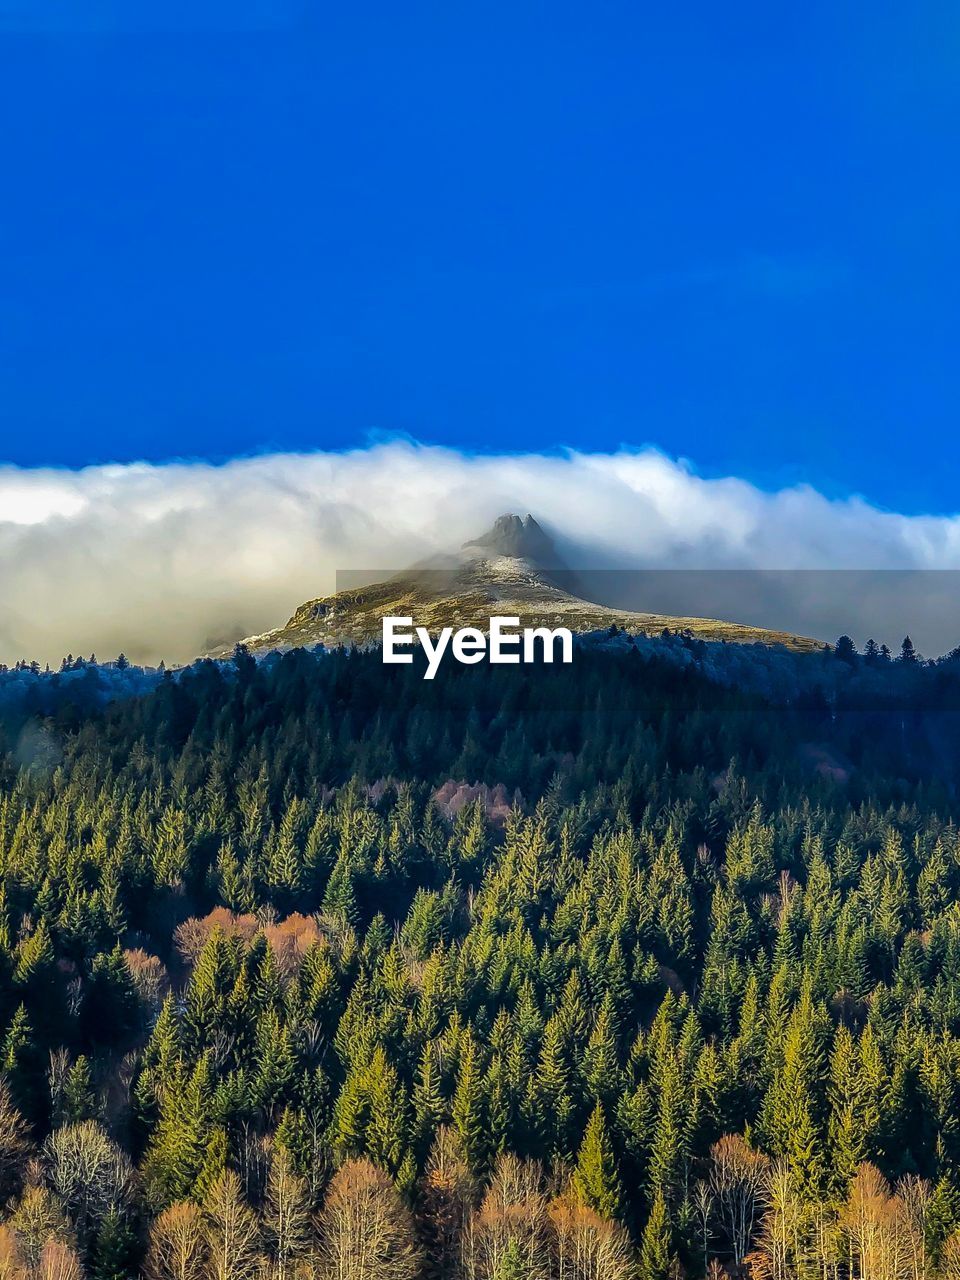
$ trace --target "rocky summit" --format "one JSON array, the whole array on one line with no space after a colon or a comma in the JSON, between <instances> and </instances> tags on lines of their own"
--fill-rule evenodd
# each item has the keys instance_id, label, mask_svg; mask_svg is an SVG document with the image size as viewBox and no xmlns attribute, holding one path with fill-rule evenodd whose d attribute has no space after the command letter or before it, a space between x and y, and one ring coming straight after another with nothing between
<instances>
[{"instance_id":1,"label":"rocky summit","mask_svg":"<svg viewBox=\"0 0 960 1280\"><path fill-rule=\"evenodd\" d=\"M523 519L514 514L504 514L497 518L492 528L485 534L463 544L462 550L470 556L479 557L494 555L529 560L543 567L560 562L553 541L531 514L527 514Z\"/></svg>"},{"instance_id":2,"label":"rocky summit","mask_svg":"<svg viewBox=\"0 0 960 1280\"><path fill-rule=\"evenodd\" d=\"M562 560L549 533L532 516L509 513L499 516L489 530L464 544L456 554L443 554L379 582L350 588L302 604L282 627L243 639L243 643L255 654L300 647L367 646L381 641L383 616L407 616L434 633L445 627L475 626L485 630L492 615L517 616L521 626L564 626L581 635L616 628L635 634L656 635L665 629L688 632L703 640L780 645L798 651L819 649L823 646L813 639L717 619L684 617L611 608L583 597L583 579ZM223 647L208 656L227 657L233 647Z\"/></svg>"}]
</instances>

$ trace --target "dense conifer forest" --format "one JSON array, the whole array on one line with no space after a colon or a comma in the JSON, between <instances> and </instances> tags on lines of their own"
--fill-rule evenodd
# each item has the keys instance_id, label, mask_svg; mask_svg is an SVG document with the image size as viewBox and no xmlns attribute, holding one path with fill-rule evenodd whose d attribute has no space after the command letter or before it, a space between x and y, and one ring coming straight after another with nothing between
<instances>
[{"instance_id":1,"label":"dense conifer forest","mask_svg":"<svg viewBox=\"0 0 960 1280\"><path fill-rule=\"evenodd\" d=\"M288 654L151 675L149 691L102 700L95 680L8 672L0 760L0 1278L188 1280L663 1280L676 1276L905 1280L960 1276L960 731L960 665L850 646L803 657L716 650L676 637L581 651L570 668L448 668L430 685L413 668L384 668L376 653Z\"/></svg>"}]
</instances>

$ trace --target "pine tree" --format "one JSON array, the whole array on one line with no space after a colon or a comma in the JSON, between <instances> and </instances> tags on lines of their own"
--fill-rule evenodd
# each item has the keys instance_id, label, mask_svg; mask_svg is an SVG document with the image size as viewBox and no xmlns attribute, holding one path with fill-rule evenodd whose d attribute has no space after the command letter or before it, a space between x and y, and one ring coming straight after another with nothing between
<instances>
[{"instance_id":1,"label":"pine tree","mask_svg":"<svg viewBox=\"0 0 960 1280\"><path fill-rule=\"evenodd\" d=\"M571 1154L571 1126L574 1106L570 1085L570 1074L562 1025L558 1014L546 1024L536 1076L533 1081L537 1123L544 1151L552 1160L567 1160Z\"/></svg>"},{"instance_id":2,"label":"pine tree","mask_svg":"<svg viewBox=\"0 0 960 1280\"><path fill-rule=\"evenodd\" d=\"M102 1045L117 1047L125 1045L138 1029L140 1022L140 1011L136 988L121 949L118 945L112 952L95 956L81 1012L81 1031L86 1043L91 1046Z\"/></svg>"},{"instance_id":3,"label":"pine tree","mask_svg":"<svg viewBox=\"0 0 960 1280\"><path fill-rule=\"evenodd\" d=\"M159 1118L144 1158L144 1176L151 1202L164 1207L175 1200L186 1199L193 1191L194 1183L208 1153L212 1090L212 1065L208 1055L203 1055L189 1076L180 1068L161 1087L159 1093Z\"/></svg>"},{"instance_id":4,"label":"pine tree","mask_svg":"<svg viewBox=\"0 0 960 1280\"><path fill-rule=\"evenodd\" d=\"M524 1150L529 1146L532 1132L536 1126L535 1104L532 1078L528 1077L522 1107L515 1106L515 1092L512 1080L514 1074L507 1067L501 1054L494 1054L484 1082L484 1106L487 1124L487 1159L493 1159L507 1148L512 1138L515 1145Z\"/></svg>"},{"instance_id":5,"label":"pine tree","mask_svg":"<svg viewBox=\"0 0 960 1280\"><path fill-rule=\"evenodd\" d=\"M830 1134L835 1177L840 1191L844 1193L863 1157L865 1138L861 1114L860 1077L858 1056L855 1043L849 1030L842 1024L837 1030L830 1062Z\"/></svg>"},{"instance_id":6,"label":"pine tree","mask_svg":"<svg viewBox=\"0 0 960 1280\"><path fill-rule=\"evenodd\" d=\"M366 1128L369 1120L369 1077L368 1064L364 1062L351 1068L336 1099L331 1130L333 1147L341 1158L360 1155L364 1150Z\"/></svg>"},{"instance_id":7,"label":"pine tree","mask_svg":"<svg viewBox=\"0 0 960 1280\"><path fill-rule=\"evenodd\" d=\"M275 1146L288 1154L295 1172L305 1181L311 1205L316 1204L320 1189L326 1180L330 1138L326 1108L318 1105L318 1092L312 1084L306 1083L300 1089L302 1109L286 1108L274 1136Z\"/></svg>"},{"instance_id":8,"label":"pine tree","mask_svg":"<svg viewBox=\"0 0 960 1280\"><path fill-rule=\"evenodd\" d=\"M9 1085L13 1101L29 1121L40 1121L45 1110L45 1100L40 1085L42 1078L40 1053L36 1045L25 1007L21 1003L14 1014L5 1034L0 1052L0 1062L5 1080Z\"/></svg>"},{"instance_id":9,"label":"pine tree","mask_svg":"<svg viewBox=\"0 0 960 1280\"><path fill-rule=\"evenodd\" d=\"M137 1237L132 1223L128 1217L115 1209L109 1209L101 1222L93 1246L90 1274L91 1280L127 1280L132 1273L137 1252Z\"/></svg>"},{"instance_id":10,"label":"pine tree","mask_svg":"<svg viewBox=\"0 0 960 1280\"><path fill-rule=\"evenodd\" d=\"M492 1280L529 1280L530 1274L528 1264L518 1240L512 1238L507 1244L498 1262Z\"/></svg>"},{"instance_id":11,"label":"pine tree","mask_svg":"<svg viewBox=\"0 0 960 1280\"><path fill-rule=\"evenodd\" d=\"M452 1117L468 1166L474 1174L481 1174L485 1169L488 1157L488 1135L483 1104L483 1088L478 1048L474 1037L468 1030L463 1039L452 1105Z\"/></svg>"},{"instance_id":12,"label":"pine tree","mask_svg":"<svg viewBox=\"0 0 960 1280\"><path fill-rule=\"evenodd\" d=\"M331 1037L341 1009L340 985L329 954L329 948L319 943L311 947L303 961L297 977L301 1008L304 1018L315 1022L321 1035Z\"/></svg>"},{"instance_id":13,"label":"pine tree","mask_svg":"<svg viewBox=\"0 0 960 1280\"><path fill-rule=\"evenodd\" d=\"M233 842L228 838L222 844L217 858L215 880L219 897L229 909L239 914L254 910L257 904L255 895L249 877L235 852Z\"/></svg>"},{"instance_id":14,"label":"pine tree","mask_svg":"<svg viewBox=\"0 0 960 1280\"><path fill-rule=\"evenodd\" d=\"M356 925L359 916L349 863L344 854L341 854L332 870L323 899L323 910L345 924Z\"/></svg>"},{"instance_id":15,"label":"pine tree","mask_svg":"<svg viewBox=\"0 0 960 1280\"><path fill-rule=\"evenodd\" d=\"M623 1209L623 1191L619 1175L616 1156L607 1129L602 1106L598 1103L590 1116L578 1154L574 1183L575 1190L580 1198L604 1218L616 1219L621 1216Z\"/></svg>"},{"instance_id":16,"label":"pine tree","mask_svg":"<svg viewBox=\"0 0 960 1280\"><path fill-rule=\"evenodd\" d=\"M671 1272L671 1235L666 1203L663 1193L658 1191L654 1197L642 1237L638 1269L639 1280L667 1280Z\"/></svg>"},{"instance_id":17,"label":"pine tree","mask_svg":"<svg viewBox=\"0 0 960 1280\"><path fill-rule=\"evenodd\" d=\"M192 1191L193 1198L202 1203L208 1196L216 1185L228 1172L229 1146L227 1134L224 1128L218 1126L209 1131L197 1167L196 1177L193 1182Z\"/></svg>"},{"instance_id":18,"label":"pine tree","mask_svg":"<svg viewBox=\"0 0 960 1280\"><path fill-rule=\"evenodd\" d=\"M428 1042L422 1051L413 1092L414 1121L413 1126L413 1144L419 1159L423 1161L432 1147L438 1129L447 1120L448 1109L443 1094L435 1047Z\"/></svg>"},{"instance_id":19,"label":"pine tree","mask_svg":"<svg viewBox=\"0 0 960 1280\"><path fill-rule=\"evenodd\" d=\"M202 1051L209 1041L226 1021L228 996L236 980L235 966L223 932L218 928L213 931L200 952L192 973L184 1004L183 1028L186 1044L195 1051Z\"/></svg>"},{"instance_id":20,"label":"pine tree","mask_svg":"<svg viewBox=\"0 0 960 1280\"><path fill-rule=\"evenodd\" d=\"M812 1200L824 1192L827 1172L826 1161L826 1137L822 1094L824 1074L825 1014L814 1005L809 989L805 987L788 1023L783 1050L783 1064L773 1079L764 1101L761 1122L773 1152L787 1160L801 1195Z\"/></svg>"},{"instance_id":21,"label":"pine tree","mask_svg":"<svg viewBox=\"0 0 960 1280\"><path fill-rule=\"evenodd\" d=\"M65 1078L61 1106L63 1123L75 1123L98 1118L99 1112L96 1096L91 1080L88 1060L81 1054L71 1067Z\"/></svg>"},{"instance_id":22,"label":"pine tree","mask_svg":"<svg viewBox=\"0 0 960 1280\"><path fill-rule=\"evenodd\" d=\"M682 1073L679 1057L675 1053L665 1062L660 1065L660 1086L652 1137L647 1182L652 1192L660 1191L671 1202L679 1195L685 1181L691 1121L696 1121L690 1110L688 1092Z\"/></svg>"},{"instance_id":23,"label":"pine tree","mask_svg":"<svg viewBox=\"0 0 960 1280\"><path fill-rule=\"evenodd\" d=\"M296 1074L297 1063L290 1029L274 1012L268 1012L258 1020L255 1039L258 1068L252 1083L252 1094L255 1104L271 1122L275 1119L288 1101Z\"/></svg>"},{"instance_id":24,"label":"pine tree","mask_svg":"<svg viewBox=\"0 0 960 1280\"><path fill-rule=\"evenodd\" d=\"M392 1174L397 1175L408 1152L408 1120L406 1112L406 1095L400 1084L398 1073L388 1059L382 1046L377 1046L367 1070L368 1119L364 1134L364 1145L371 1159Z\"/></svg>"},{"instance_id":25,"label":"pine tree","mask_svg":"<svg viewBox=\"0 0 960 1280\"><path fill-rule=\"evenodd\" d=\"M611 997L607 993L602 1004L587 1044L582 1065L582 1074L591 1095L607 1105L611 1105L621 1089L620 1068L617 1050L617 1022Z\"/></svg>"},{"instance_id":26,"label":"pine tree","mask_svg":"<svg viewBox=\"0 0 960 1280\"><path fill-rule=\"evenodd\" d=\"M65 1021L65 1009L56 956L47 921L49 917L41 915L36 928L17 948L14 976L14 982L20 997L29 1008L31 1016L30 1021L40 1043L58 1044L61 1039Z\"/></svg>"}]
</instances>

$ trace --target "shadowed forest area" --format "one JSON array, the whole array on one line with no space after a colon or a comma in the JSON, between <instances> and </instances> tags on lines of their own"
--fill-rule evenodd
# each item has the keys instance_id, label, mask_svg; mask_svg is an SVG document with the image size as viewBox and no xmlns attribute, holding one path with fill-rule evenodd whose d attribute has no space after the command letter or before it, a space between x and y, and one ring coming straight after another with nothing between
<instances>
[{"instance_id":1,"label":"shadowed forest area","mask_svg":"<svg viewBox=\"0 0 960 1280\"><path fill-rule=\"evenodd\" d=\"M664 1280L676 1276L904 1280L960 1276L960 843L954 820L960 777L960 663L837 649L793 656L671 637L636 645L615 635L562 668L449 667L430 684L414 668L384 668L377 653L285 654L154 674L148 691L102 702L93 673L46 685L38 672L8 672L0 770L0 1280L248 1280Z\"/></svg>"}]
</instances>

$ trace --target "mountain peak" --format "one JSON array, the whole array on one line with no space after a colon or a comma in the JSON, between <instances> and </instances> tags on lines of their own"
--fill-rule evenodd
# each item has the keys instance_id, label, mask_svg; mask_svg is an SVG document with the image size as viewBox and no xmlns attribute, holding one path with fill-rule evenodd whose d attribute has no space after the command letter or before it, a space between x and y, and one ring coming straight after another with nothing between
<instances>
[{"instance_id":1,"label":"mountain peak","mask_svg":"<svg viewBox=\"0 0 960 1280\"><path fill-rule=\"evenodd\" d=\"M382 580L343 590L302 604L283 627L248 638L245 642L255 654L319 644L330 646L379 644L385 616L409 617L435 635L446 626L488 628L493 615L521 618L523 626L548 627L566 626L578 633L609 632L611 627L632 633L657 634L665 628L687 631L701 639L786 645L793 648L819 650L819 642L778 632L706 618L677 617L616 609L590 600L588 587L578 585L577 575L563 564L549 535L530 514L505 513L482 536L464 543L459 557L440 556ZM228 657L232 646L210 656Z\"/></svg>"},{"instance_id":2,"label":"mountain peak","mask_svg":"<svg viewBox=\"0 0 960 1280\"><path fill-rule=\"evenodd\" d=\"M506 513L496 519L491 529L481 536L462 544L465 551L479 550L489 554L526 559L541 563L556 561L556 553L552 540L530 513L522 517L512 513Z\"/></svg>"}]
</instances>

